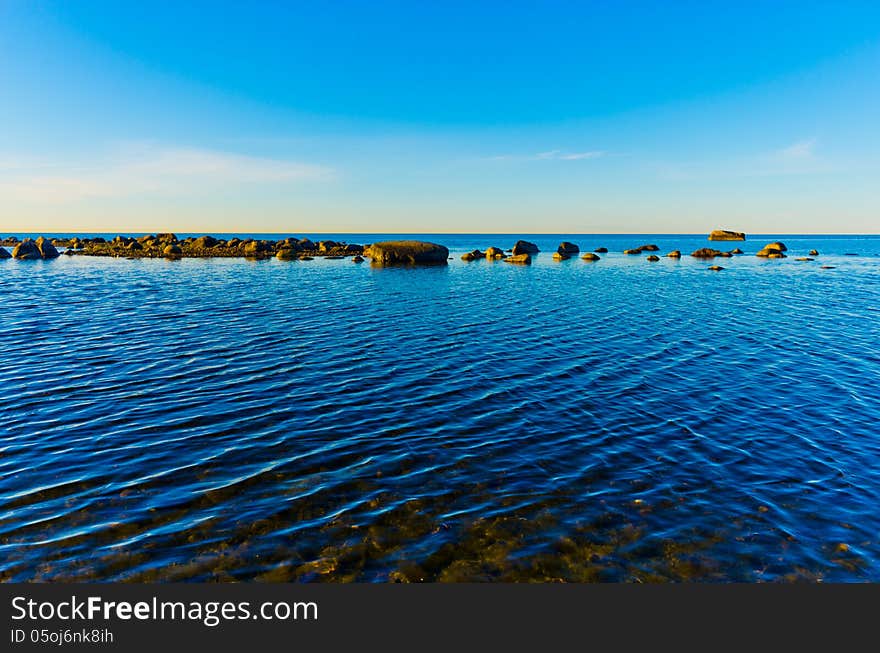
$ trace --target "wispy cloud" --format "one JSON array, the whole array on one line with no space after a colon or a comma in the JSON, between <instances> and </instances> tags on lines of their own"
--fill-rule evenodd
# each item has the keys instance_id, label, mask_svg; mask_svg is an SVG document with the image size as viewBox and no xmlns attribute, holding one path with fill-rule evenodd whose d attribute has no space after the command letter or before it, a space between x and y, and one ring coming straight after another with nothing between
<instances>
[{"instance_id":1,"label":"wispy cloud","mask_svg":"<svg viewBox=\"0 0 880 653\"><path fill-rule=\"evenodd\" d=\"M599 158L605 156L606 152L597 150L592 151L574 152L568 152L560 150L551 150L534 154L518 155L498 155L487 158L496 161L546 161L550 160L561 161L573 161Z\"/></svg>"},{"instance_id":2,"label":"wispy cloud","mask_svg":"<svg viewBox=\"0 0 880 653\"><path fill-rule=\"evenodd\" d=\"M774 158L784 161L808 161L815 160L816 156L815 151L816 139L810 139L797 142L778 150L773 153Z\"/></svg>"},{"instance_id":3,"label":"wispy cloud","mask_svg":"<svg viewBox=\"0 0 880 653\"><path fill-rule=\"evenodd\" d=\"M172 194L219 188L227 189L256 184L279 184L326 180L333 177L333 170L324 166L281 159L258 157L206 149L149 145L128 145L113 154L85 164L43 163L0 156L0 193L7 198L31 202L58 202L152 194Z\"/></svg>"}]
</instances>

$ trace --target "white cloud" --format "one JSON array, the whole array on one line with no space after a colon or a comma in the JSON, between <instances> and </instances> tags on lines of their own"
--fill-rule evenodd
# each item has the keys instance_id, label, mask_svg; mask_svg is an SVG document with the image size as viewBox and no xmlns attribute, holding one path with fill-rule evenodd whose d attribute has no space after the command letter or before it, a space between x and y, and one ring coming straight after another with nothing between
<instances>
[{"instance_id":1,"label":"white cloud","mask_svg":"<svg viewBox=\"0 0 880 653\"><path fill-rule=\"evenodd\" d=\"M585 160L597 158L605 156L606 152L597 150L580 152L567 152L560 150L552 150L529 155L500 155L488 157L488 160L499 161L513 161L517 160L524 161L546 160L567 161Z\"/></svg>"},{"instance_id":2,"label":"white cloud","mask_svg":"<svg viewBox=\"0 0 880 653\"><path fill-rule=\"evenodd\" d=\"M816 143L815 139L796 142L775 152L775 158L786 161L803 161L814 160L816 157L814 149Z\"/></svg>"},{"instance_id":3,"label":"white cloud","mask_svg":"<svg viewBox=\"0 0 880 653\"><path fill-rule=\"evenodd\" d=\"M126 146L112 156L102 158L87 165L66 165L61 163L36 165L31 161L18 162L13 158L1 158L0 193L8 199L31 202L58 202L148 194L175 194L220 188L226 189L255 184L278 184L326 180L333 177L333 170L324 166L286 160L251 156L205 149L144 145Z\"/></svg>"}]
</instances>

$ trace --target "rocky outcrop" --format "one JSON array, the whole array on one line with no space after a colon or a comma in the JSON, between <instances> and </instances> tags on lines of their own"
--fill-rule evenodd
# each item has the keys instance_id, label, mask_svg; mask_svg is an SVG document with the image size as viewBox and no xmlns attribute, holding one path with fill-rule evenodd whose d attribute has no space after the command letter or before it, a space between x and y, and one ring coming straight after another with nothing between
<instances>
[{"instance_id":1,"label":"rocky outcrop","mask_svg":"<svg viewBox=\"0 0 880 653\"><path fill-rule=\"evenodd\" d=\"M280 260L297 260L297 255L296 251L292 248L287 248L283 248L278 250L276 254L276 258Z\"/></svg>"},{"instance_id":2,"label":"rocky outcrop","mask_svg":"<svg viewBox=\"0 0 880 653\"><path fill-rule=\"evenodd\" d=\"M182 254L182 249L178 245L174 244L168 244L162 249L163 256L170 258L179 258Z\"/></svg>"},{"instance_id":3,"label":"rocky outcrop","mask_svg":"<svg viewBox=\"0 0 880 653\"><path fill-rule=\"evenodd\" d=\"M206 249L214 247L218 244L218 240L211 236L205 235L195 239L190 243L190 247L194 249Z\"/></svg>"},{"instance_id":4,"label":"rocky outcrop","mask_svg":"<svg viewBox=\"0 0 880 653\"><path fill-rule=\"evenodd\" d=\"M477 249L470 252L467 252L461 256L461 259L468 262L481 259L486 258L486 254Z\"/></svg>"},{"instance_id":5,"label":"rocky outcrop","mask_svg":"<svg viewBox=\"0 0 880 653\"><path fill-rule=\"evenodd\" d=\"M580 252L579 246L576 244L567 241L563 241L557 248L557 252L561 254L568 254L566 255L576 254Z\"/></svg>"},{"instance_id":6,"label":"rocky outcrop","mask_svg":"<svg viewBox=\"0 0 880 653\"><path fill-rule=\"evenodd\" d=\"M512 249L512 255L529 254L536 254L540 251L536 244L523 240L518 240Z\"/></svg>"},{"instance_id":7,"label":"rocky outcrop","mask_svg":"<svg viewBox=\"0 0 880 653\"><path fill-rule=\"evenodd\" d=\"M784 258L787 256L783 253L787 251L787 247L782 243L777 241L765 245L761 250L756 253L756 256L767 258Z\"/></svg>"},{"instance_id":8,"label":"rocky outcrop","mask_svg":"<svg viewBox=\"0 0 880 653\"><path fill-rule=\"evenodd\" d=\"M486 249L485 254L485 258L492 260L502 259L506 256L502 249L494 246L491 246Z\"/></svg>"},{"instance_id":9,"label":"rocky outcrop","mask_svg":"<svg viewBox=\"0 0 880 653\"><path fill-rule=\"evenodd\" d=\"M673 250L666 254L665 256L671 258L681 258L682 254L681 254L680 250Z\"/></svg>"},{"instance_id":10,"label":"rocky outcrop","mask_svg":"<svg viewBox=\"0 0 880 653\"><path fill-rule=\"evenodd\" d=\"M12 257L21 260L37 260L42 258L42 254L34 241L30 239L26 239L15 246L12 252Z\"/></svg>"},{"instance_id":11,"label":"rocky outcrop","mask_svg":"<svg viewBox=\"0 0 880 653\"><path fill-rule=\"evenodd\" d=\"M410 241L389 241L371 244L369 252L373 264L378 265L447 265L448 250L445 246L423 241L408 240Z\"/></svg>"},{"instance_id":12,"label":"rocky outcrop","mask_svg":"<svg viewBox=\"0 0 880 653\"><path fill-rule=\"evenodd\" d=\"M53 244L47 239L41 236L35 242L36 245L40 252L40 254L43 259L51 259L59 257L59 253Z\"/></svg>"},{"instance_id":13,"label":"rocky outcrop","mask_svg":"<svg viewBox=\"0 0 880 653\"><path fill-rule=\"evenodd\" d=\"M591 252L587 252L587 253L582 254L580 258L585 261L596 261L600 260L600 257L596 254Z\"/></svg>"},{"instance_id":14,"label":"rocky outcrop","mask_svg":"<svg viewBox=\"0 0 880 653\"><path fill-rule=\"evenodd\" d=\"M521 253L519 254L515 254L507 257L503 260L508 263L517 264L531 264L531 255L527 253Z\"/></svg>"},{"instance_id":15,"label":"rocky outcrop","mask_svg":"<svg viewBox=\"0 0 880 653\"><path fill-rule=\"evenodd\" d=\"M727 253L714 249L710 248L701 248L696 250L689 255L695 258L711 258L723 256Z\"/></svg>"},{"instance_id":16,"label":"rocky outcrop","mask_svg":"<svg viewBox=\"0 0 880 653\"><path fill-rule=\"evenodd\" d=\"M708 235L708 240L713 241L744 241L746 237L745 233L725 230L714 230Z\"/></svg>"}]
</instances>

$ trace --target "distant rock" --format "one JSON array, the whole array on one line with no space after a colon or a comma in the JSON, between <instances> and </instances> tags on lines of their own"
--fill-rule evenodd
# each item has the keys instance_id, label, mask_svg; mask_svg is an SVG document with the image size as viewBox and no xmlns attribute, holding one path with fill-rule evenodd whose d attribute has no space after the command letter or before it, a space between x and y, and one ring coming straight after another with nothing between
<instances>
[{"instance_id":1,"label":"distant rock","mask_svg":"<svg viewBox=\"0 0 880 653\"><path fill-rule=\"evenodd\" d=\"M580 252L579 245L566 241L564 241L558 246L557 251L558 253L571 255L572 254L576 254Z\"/></svg>"},{"instance_id":2,"label":"distant rock","mask_svg":"<svg viewBox=\"0 0 880 653\"><path fill-rule=\"evenodd\" d=\"M0 248L0 260L8 259L12 258L12 256L5 248L1 247Z\"/></svg>"},{"instance_id":3,"label":"distant rock","mask_svg":"<svg viewBox=\"0 0 880 653\"><path fill-rule=\"evenodd\" d=\"M712 258L725 255L724 253L718 250L710 248L701 248L691 253L691 256L697 258Z\"/></svg>"},{"instance_id":4,"label":"distant rock","mask_svg":"<svg viewBox=\"0 0 880 653\"><path fill-rule=\"evenodd\" d=\"M59 257L59 253L53 244L42 236L37 239L35 243L40 252L41 257L44 259L51 259Z\"/></svg>"},{"instance_id":5,"label":"distant rock","mask_svg":"<svg viewBox=\"0 0 880 653\"><path fill-rule=\"evenodd\" d=\"M645 259L648 261L652 262L656 262L660 260L660 258L658 256L654 255L650 255Z\"/></svg>"},{"instance_id":6,"label":"distant rock","mask_svg":"<svg viewBox=\"0 0 880 653\"><path fill-rule=\"evenodd\" d=\"M569 254L563 252L557 251L558 252L554 252L552 258L557 261L561 261L568 260L571 258Z\"/></svg>"},{"instance_id":7,"label":"distant rock","mask_svg":"<svg viewBox=\"0 0 880 653\"><path fill-rule=\"evenodd\" d=\"M42 254L34 241L30 239L26 239L15 246L12 252L12 257L21 260L36 260L42 258Z\"/></svg>"},{"instance_id":8,"label":"distant rock","mask_svg":"<svg viewBox=\"0 0 880 653\"><path fill-rule=\"evenodd\" d=\"M823 269L835 269L836 266L822 265L824 266L820 266L822 270Z\"/></svg>"},{"instance_id":9,"label":"distant rock","mask_svg":"<svg viewBox=\"0 0 880 653\"><path fill-rule=\"evenodd\" d=\"M653 244L648 244L646 245L642 245L637 248L640 252L649 251L659 251L659 247L657 245Z\"/></svg>"},{"instance_id":10,"label":"distant rock","mask_svg":"<svg viewBox=\"0 0 880 653\"><path fill-rule=\"evenodd\" d=\"M665 256L671 258L681 258L682 254L681 254L680 250L673 250L666 254Z\"/></svg>"},{"instance_id":11,"label":"distant rock","mask_svg":"<svg viewBox=\"0 0 880 653\"><path fill-rule=\"evenodd\" d=\"M605 247L599 247L595 249L594 252L599 253L607 253L608 251L609 250Z\"/></svg>"},{"instance_id":12,"label":"distant rock","mask_svg":"<svg viewBox=\"0 0 880 653\"><path fill-rule=\"evenodd\" d=\"M800 261L815 261L815 258L811 257L798 257L793 260Z\"/></svg>"},{"instance_id":13,"label":"distant rock","mask_svg":"<svg viewBox=\"0 0 880 653\"><path fill-rule=\"evenodd\" d=\"M518 240L512 249L512 254L516 255L523 254L536 254L540 251L538 247L533 243L523 240Z\"/></svg>"},{"instance_id":14,"label":"distant rock","mask_svg":"<svg viewBox=\"0 0 880 653\"><path fill-rule=\"evenodd\" d=\"M710 266L706 269L713 271L721 271L725 269L724 267L717 265L712 265L714 266Z\"/></svg>"},{"instance_id":15,"label":"distant rock","mask_svg":"<svg viewBox=\"0 0 880 653\"><path fill-rule=\"evenodd\" d=\"M501 248L491 246L486 249L485 253L485 257L490 260L495 260L504 258L506 256L504 252Z\"/></svg>"},{"instance_id":16,"label":"distant rock","mask_svg":"<svg viewBox=\"0 0 880 653\"><path fill-rule=\"evenodd\" d=\"M506 262L516 264L531 264L531 255L528 253L521 253L519 254L514 254L503 259Z\"/></svg>"},{"instance_id":17,"label":"distant rock","mask_svg":"<svg viewBox=\"0 0 880 653\"><path fill-rule=\"evenodd\" d=\"M447 265L448 249L444 246L428 242L411 240L403 241L389 241L371 244L370 255L373 263L377 265Z\"/></svg>"},{"instance_id":18,"label":"distant rock","mask_svg":"<svg viewBox=\"0 0 880 653\"><path fill-rule=\"evenodd\" d=\"M596 261L600 260L600 257L596 254L591 252L587 252L587 253L582 254L580 258L585 261Z\"/></svg>"},{"instance_id":19,"label":"distant rock","mask_svg":"<svg viewBox=\"0 0 880 653\"><path fill-rule=\"evenodd\" d=\"M734 255L740 255L744 253L739 247L730 250L729 254Z\"/></svg>"},{"instance_id":20,"label":"distant rock","mask_svg":"<svg viewBox=\"0 0 880 653\"><path fill-rule=\"evenodd\" d=\"M811 256L818 256L819 254L819 253L816 249L812 249L807 253Z\"/></svg>"},{"instance_id":21,"label":"distant rock","mask_svg":"<svg viewBox=\"0 0 880 653\"><path fill-rule=\"evenodd\" d=\"M708 235L708 240L713 241L744 241L746 237L745 233L725 230L714 230Z\"/></svg>"},{"instance_id":22,"label":"distant rock","mask_svg":"<svg viewBox=\"0 0 880 653\"><path fill-rule=\"evenodd\" d=\"M633 249L627 249L623 251L623 254L628 255L637 255L641 253L641 250L637 248Z\"/></svg>"},{"instance_id":23,"label":"distant rock","mask_svg":"<svg viewBox=\"0 0 880 653\"><path fill-rule=\"evenodd\" d=\"M170 258L174 258L182 256L182 249L178 245L174 244L167 244L163 250L163 256Z\"/></svg>"}]
</instances>

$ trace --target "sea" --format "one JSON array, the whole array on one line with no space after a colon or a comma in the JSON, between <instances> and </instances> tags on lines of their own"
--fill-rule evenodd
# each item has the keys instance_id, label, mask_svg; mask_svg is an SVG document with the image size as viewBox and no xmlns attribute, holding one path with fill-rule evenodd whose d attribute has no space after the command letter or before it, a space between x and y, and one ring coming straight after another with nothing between
<instances>
[{"instance_id":1,"label":"sea","mask_svg":"<svg viewBox=\"0 0 880 653\"><path fill-rule=\"evenodd\" d=\"M236 236L325 238L359 244L409 237L447 245L451 259L446 267L378 268L351 260L137 259L67 256L45 261L0 261L0 581L581 582L880 582L880 236L761 235L739 242L707 242L706 235L442 234L237 234ZM530 265L460 260L462 252L494 246L507 249L522 237L542 249ZM560 241L576 242L583 252L606 246L599 262L551 259ZM741 255L707 262L687 255L703 246L744 249ZM754 255L766 242L785 242L788 258L769 261ZM621 253L644 244L657 244L660 262ZM673 248L683 251L680 261L662 256Z\"/></svg>"}]
</instances>

